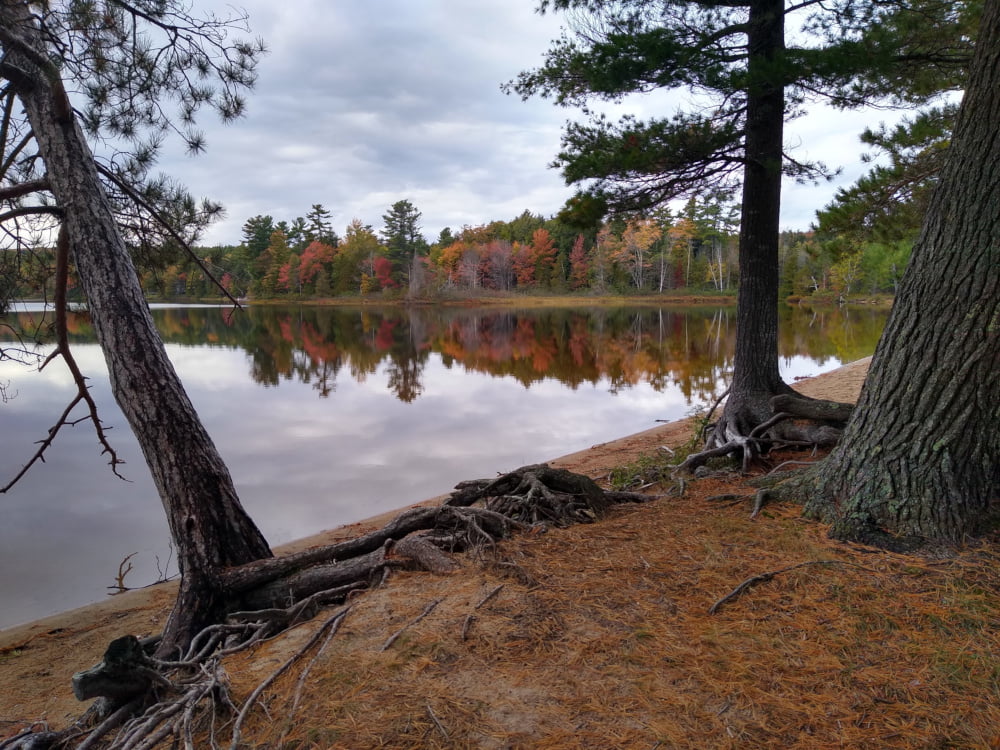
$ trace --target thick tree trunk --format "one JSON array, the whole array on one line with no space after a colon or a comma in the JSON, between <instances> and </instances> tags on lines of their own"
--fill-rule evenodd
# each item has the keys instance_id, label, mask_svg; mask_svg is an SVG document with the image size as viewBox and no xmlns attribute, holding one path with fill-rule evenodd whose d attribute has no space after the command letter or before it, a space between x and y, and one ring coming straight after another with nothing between
<instances>
[{"instance_id":1,"label":"thick tree trunk","mask_svg":"<svg viewBox=\"0 0 1000 750\"><path fill-rule=\"evenodd\" d=\"M739 251L739 270L736 347L731 391L714 437L714 443L719 445L746 437L754 427L771 417L770 398L790 391L778 373L778 248L784 112L784 75L781 69L781 58L784 48L784 0L756 0L750 4L748 40L749 51L745 158Z\"/></svg>"},{"instance_id":2,"label":"thick tree trunk","mask_svg":"<svg viewBox=\"0 0 1000 750\"><path fill-rule=\"evenodd\" d=\"M818 472L816 492L807 505L807 514L834 522L832 534L840 538L887 543L900 542L899 537L954 541L981 528L992 503L1000 499L1000 297L1000 67L1000 0L990 0L986 6L969 82L949 154L889 320L876 351L860 400L842 441Z\"/></svg>"},{"instance_id":3,"label":"thick tree trunk","mask_svg":"<svg viewBox=\"0 0 1000 750\"><path fill-rule=\"evenodd\" d=\"M271 556L268 544L240 504L227 468L198 417L166 353L140 289L138 279L97 172L91 151L69 105L55 69L41 69L34 63L47 54L37 29L29 17L27 3L3 0L1 21L11 29L16 29L25 46L21 52L8 49L6 61L27 75L17 86L46 168L51 190L63 214L82 287L86 294L95 330L108 366L112 391L140 445L165 508L182 575L182 591L163 639L167 647L182 642L211 618L214 601L211 585L220 569Z\"/></svg>"}]
</instances>

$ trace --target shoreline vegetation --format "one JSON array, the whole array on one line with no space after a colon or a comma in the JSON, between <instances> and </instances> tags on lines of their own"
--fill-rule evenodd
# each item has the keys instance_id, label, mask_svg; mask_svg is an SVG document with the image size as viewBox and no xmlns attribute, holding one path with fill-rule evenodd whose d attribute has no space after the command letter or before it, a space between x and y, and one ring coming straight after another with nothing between
<instances>
[{"instance_id":1,"label":"shoreline vegetation","mask_svg":"<svg viewBox=\"0 0 1000 750\"><path fill-rule=\"evenodd\" d=\"M1000 535L923 558L829 540L825 525L804 520L797 504L767 505L753 518L751 476L714 470L709 477L687 482L681 496L666 497L667 485L657 481L641 490L655 497L647 504L618 506L594 523L515 536L479 554L456 556L457 570L444 574L397 570L384 584L223 662L237 706L256 695L241 730L246 748L786 747L920 748L998 746L1000 721L1000 634L994 626L1000 606ZM86 707L72 697L69 676L98 662L109 642L125 633L142 636L159 632L175 595L176 583L160 583L0 632L0 668L5 688L0 703L0 743L33 722L63 728ZM666 464L664 446L679 450L690 441L697 420L692 416L549 461L606 483L610 476L644 475ZM869 357L793 385L807 396L844 401L856 401L870 361ZM279 555L355 537L384 525L405 508L282 546ZM806 462L820 458L806 451L782 451L756 476L789 461ZM317 646L332 618L339 624L326 646ZM231 716L218 715L223 741Z\"/></svg>"},{"instance_id":2,"label":"shoreline vegetation","mask_svg":"<svg viewBox=\"0 0 1000 750\"><path fill-rule=\"evenodd\" d=\"M299 305L312 306L408 305L545 307L568 306L641 306L652 305L685 306L727 306L736 304L736 294L665 293L640 295L557 295L493 294L478 296L403 297L396 295L364 295L320 298L315 297L241 298L240 304L289 306ZM841 299L834 295L793 296L784 300L784 304L811 307L862 306L891 307L894 300L893 295L854 295ZM188 304L232 304L224 297L216 296L196 299L182 298L163 298L151 296L146 299L151 303Z\"/></svg>"}]
</instances>

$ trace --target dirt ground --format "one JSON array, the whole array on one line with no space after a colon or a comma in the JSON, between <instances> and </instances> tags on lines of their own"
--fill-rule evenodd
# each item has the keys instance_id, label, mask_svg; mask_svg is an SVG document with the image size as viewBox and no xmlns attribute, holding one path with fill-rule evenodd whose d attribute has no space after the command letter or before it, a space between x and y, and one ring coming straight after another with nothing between
<instances>
[{"instance_id":1,"label":"dirt ground","mask_svg":"<svg viewBox=\"0 0 1000 750\"><path fill-rule=\"evenodd\" d=\"M462 558L460 570L447 576L404 572L353 600L340 630L320 655L312 651L264 692L245 729L242 747L327 748L597 748L759 748L1000 748L1000 571L1000 544L991 538L934 561L830 542L821 525L801 520L798 506L777 506L750 520L745 477L731 475L692 482L683 497L618 508L595 524L514 538L478 558ZM71 697L69 677L99 661L110 639L159 632L172 600L174 585L163 584L0 632L0 739L35 721L62 728L85 708ZM613 469L687 441L691 424L674 422L549 462L603 480ZM225 663L233 694L238 701L296 652L339 607ZM856 400L869 361L864 360L795 385L807 395L844 401ZM357 535L386 523L383 516L288 545L287 552ZM743 581L766 574L710 614L709 609ZM790 453L773 460L810 458Z\"/></svg>"}]
</instances>

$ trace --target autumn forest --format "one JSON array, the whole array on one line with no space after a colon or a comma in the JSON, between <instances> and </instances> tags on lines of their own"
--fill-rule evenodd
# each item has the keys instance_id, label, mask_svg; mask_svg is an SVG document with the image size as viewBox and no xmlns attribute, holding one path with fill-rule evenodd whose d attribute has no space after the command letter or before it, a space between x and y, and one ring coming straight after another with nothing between
<instances>
[{"instance_id":1,"label":"autumn forest","mask_svg":"<svg viewBox=\"0 0 1000 750\"><path fill-rule=\"evenodd\" d=\"M337 296L371 296L384 298L469 296L494 293L528 293L643 294L679 290L684 293L732 295L736 290L738 206L725 195L689 200L680 212L662 208L648 217L614 221L588 231L578 231L558 217L546 218L527 210L517 217L453 232L446 227L432 244L420 234L420 212L407 199L395 203L383 217L384 225L379 231L357 219L350 221L342 238L332 228L327 209L314 204L306 217L287 222L264 216L251 217L244 226L240 245L201 249L203 269L193 259L146 271L142 280L148 294L161 298L203 298L215 295L208 271L214 274L228 292L238 297L307 299ZM814 232L786 232L781 239L784 296L846 297L851 294L892 293L905 267L911 243L848 243L819 239Z\"/></svg>"},{"instance_id":2,"label":"autumn forest","mask_svg":"<svg viewBox=\"0 0 1000 750\"><path fill-rule=\"evenodd\" d=\"M453 231L445 227L432 244L421 234L420 211L406 199L391 205L379 230L354 218L340 236L333 228L331 211L316 203L305 216L286 221L265 214L245 221L239 245L194 248L197 258L167 243L153 255L139 256L142 287L150 299L177 300L212 299L220 297L219 284L233 297L298 301L336 297L390 300L406 298L444 299L499 294L572 294L581 295L665 293L729 296L736 294L738 207L729 195L717 194L704 199L692 198L680 210L660 209L646 217L619 219L582 232L558 216L547 218L526 210L516 218ZM855 295L893 294L908 259L912 240L846 240L839 234L788 231L781 238L782 296L832 301ZM29 257L21 254L20 290L13 296L38 297L50 284L51 254L42 248Z\"/></svg>"}]
</instances>

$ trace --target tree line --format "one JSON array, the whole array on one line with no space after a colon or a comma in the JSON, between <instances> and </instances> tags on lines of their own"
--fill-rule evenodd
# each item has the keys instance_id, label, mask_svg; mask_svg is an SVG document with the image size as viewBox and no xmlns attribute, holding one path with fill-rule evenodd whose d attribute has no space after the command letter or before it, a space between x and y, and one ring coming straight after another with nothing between
<instances>
[{"instance_id":1,"label":"tree line","mask_svg":"<svg viewBox=\"0 0 1000 750\"><path fill-rule=\"evenodd\" d=\"M466 226L455 232L446 226L432 244L420 233L419 212L408 199L396 202L384 216L385 226L379 230L354 218L340 236L328 221L329 210L315 203L307 216L290 222L263 215L251 217L243 225L243 241L238 245L194 248L200 263L188 257L142 269L141 284L148 297L156 299L204 299L218 296L220 287L237 298L309 300L334 297L429 298L497 293L596 294L642 294L672 292L733 295L738 281L738 209L729 194L690 198L678 211L662 208L645 215L614 219L582 232L557 216L547 218L527 210L511 220L496 220L480 226ZM783 232L780 240L782 297L846 298L850 295L894 294L908 259L913 237L855 241L842 236L812 230ZM21 291L37 295L50 258L43 252L35 252L36 273L26 275Z\"/></svg>"},{"instance_id":2,"label":"tree line","mask_svg":"<svg viewBox=\"0 0 1000 750\"><path fill-rule=\"evenodd\" d=\"M616 220L581 233L556 216L548 218L527 210L513 219L457 230L443 229L432 244L417 231L412 249L405 249L389 235L355 218L339 236L328 221L310 222L329 213L321 204L312 205L308 224L300 218L288 223L263 214L246 220L241 244L193 247L196 259L168 247L139 269L141 286L150 299L217 299L221 288L238 298L282 298L300 300L363 296L389 299L416 296L433 298L497 292L567 294L636 294L678 291L691 294L734 294L738 278L737 246L738 226L732 201L691 198L680 211L661 210L650 216ZM814 227L807 231L782 231L779 245L781 298L794 301L810 297L827 301L857 295L895 294L915 240L912 232L860 239ZM0 250L0 300L51 298L54 283L55 249L42 246L29 251ZM404 200L394 205L415 212L413 205ZM70 288L75 287L75 274L71 271Z\"/></svg>"}]
</instances>

